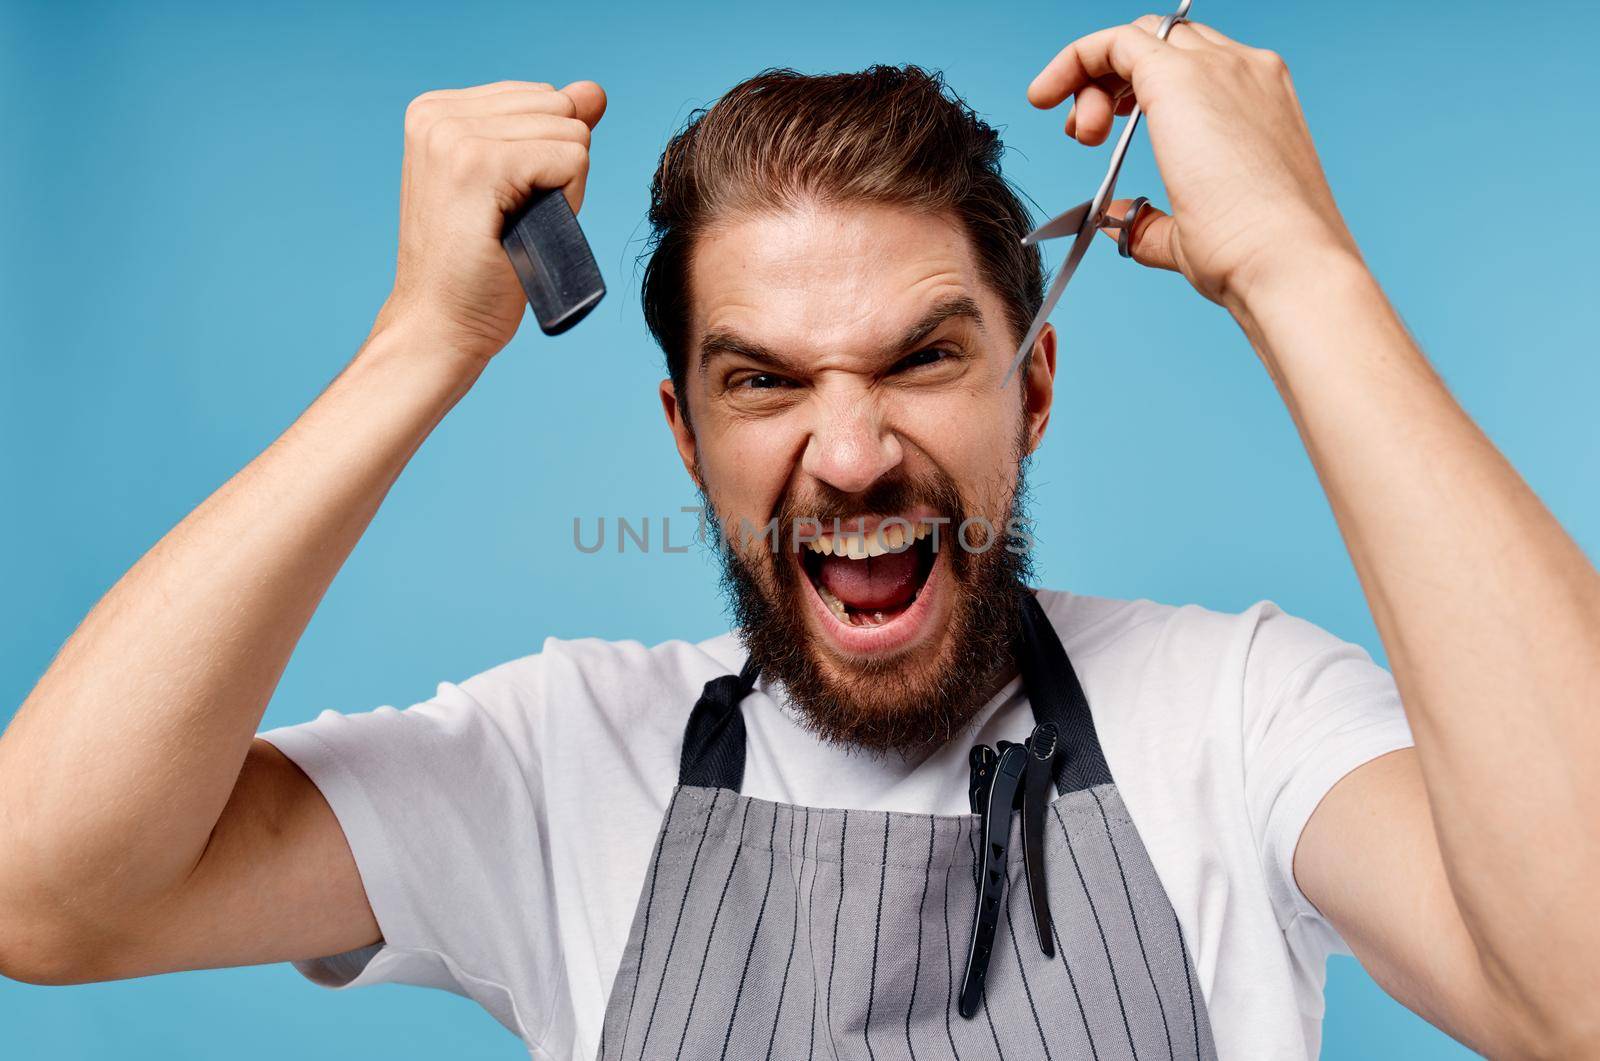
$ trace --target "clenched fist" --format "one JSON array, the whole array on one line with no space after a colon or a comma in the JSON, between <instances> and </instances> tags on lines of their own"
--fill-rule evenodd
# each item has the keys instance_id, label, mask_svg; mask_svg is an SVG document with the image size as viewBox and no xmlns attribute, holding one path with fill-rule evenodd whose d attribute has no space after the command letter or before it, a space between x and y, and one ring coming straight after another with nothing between
<instances>
[{"instance_id":1,"label":"clenched fist","mask_svg":"<svg viewBox=\"0 0 1600 1061\"><path fill-rule=\"evenodd\" d=\"M486 362L508 343L525 314L525 295L500 242L506 214L521 206L535 189L562 188L574 212L580 209L589 163L590 132L604 113L607 98L598 83L579 80L558 91L546 83L506 81L471 88L428 92L414 99L406 111L398 260L394 287L379 316L375 330L399 325L437 345Z\"/></svg>"}]
</instances>

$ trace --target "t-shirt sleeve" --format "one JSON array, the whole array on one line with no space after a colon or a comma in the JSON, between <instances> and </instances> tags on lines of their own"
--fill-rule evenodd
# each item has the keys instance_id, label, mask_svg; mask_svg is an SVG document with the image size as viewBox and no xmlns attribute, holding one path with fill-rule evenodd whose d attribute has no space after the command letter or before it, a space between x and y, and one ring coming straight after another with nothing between
<instances>
[{"instance_id":1,"label":"t-shirt sleeve","mask_svg":"<svg viewBox=\"0 0 1600 1061\"><path fill-rule=\"evenodd\" d=\"M344 954L313 957L294 964L307 977L330 988L394 982L441 988L472 997L527 1043L539 1043L562 985L540 767L533 733L543 693L539 657L530 657L459 685L442 684L434 698L400 711L388 706L349 716L325 710L316 720L260 734L302 768L327 799L346 836L382 935L381 944ZM550 1000L535 1013L526 1000Z\"/></svg>"},{"instance_id":2,"label":"t-shirt sleeve","mask_svg":"<svg viewBox=\"0 0 1600 1061\"><path fill-rule=\"evenodd\" d=\"M1245 663L1244 714L1245 796L1278 922L1302 958L1317 963L1331 953L1350 953L1346 944L1302 893L1293 876L1293 858L1301 833L1318 804L1337 782L1359 766L1387 753L1414 744L1393 679L1364 649L1263 603Z\"/></svg>"}]
</instances>

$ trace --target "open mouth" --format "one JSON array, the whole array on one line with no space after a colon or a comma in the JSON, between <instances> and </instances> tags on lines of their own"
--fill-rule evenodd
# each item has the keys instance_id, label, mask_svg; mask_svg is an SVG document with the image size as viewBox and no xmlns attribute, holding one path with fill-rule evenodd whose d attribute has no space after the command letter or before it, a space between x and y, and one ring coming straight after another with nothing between
<instances>
[{"instance_id":1,"label":"open mouth","mask_svg":"<svg viewBox=\"0 0 1600 1061\"><path fill-rule=\"evenodd\" d=\"M868 529L853 527L834 533L823 533L799 544L799 562L822 604L843 625L862 629L889 625L909 611L924 590L937 560L937 527L928 521L893 518Z\"/></svg>"}]
</instances>

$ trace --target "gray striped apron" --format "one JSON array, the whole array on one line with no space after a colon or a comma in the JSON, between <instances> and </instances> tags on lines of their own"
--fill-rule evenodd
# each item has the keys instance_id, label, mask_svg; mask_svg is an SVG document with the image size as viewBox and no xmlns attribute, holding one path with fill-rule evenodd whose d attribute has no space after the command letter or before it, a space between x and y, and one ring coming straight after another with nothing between
<instances>
[{"instance_id":1,"label":"gray striped apron","mask_svg":"<svg viewBox=\"0 0 1600 1061\"><path fill-rule=\"evenodd\" d=\"M1003 902L980 1004L971 1020L957 1012L979 896L979 818L790 806L741 796L745 735L739 704L756 680L753 669L709 682L689 721L679 779L662 826L606 1010L599 1052L601 1059L679 1058L870 1059L1014 1057L1103 1061L1215 1058L1211 1028L1177 919L1106 765L1083 692L1057 636L1033 595L1025 593L1018 661L1034 715L1057 725L1064 751L1054 759L1055 798L1047 806L1044 858L1055 955L1046 958L1034 933L1015 814Z\"/></svg>"}]
</instances>

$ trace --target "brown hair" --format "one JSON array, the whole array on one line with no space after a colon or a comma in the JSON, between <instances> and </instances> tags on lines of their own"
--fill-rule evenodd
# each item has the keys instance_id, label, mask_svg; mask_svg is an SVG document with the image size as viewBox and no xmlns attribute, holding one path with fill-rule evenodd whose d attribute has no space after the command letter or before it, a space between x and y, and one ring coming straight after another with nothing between
<instances>
[{"instance_id":1,"label":"brown hair","mask_svg":"<svg viewBox=\"0 0 1600 1061\"><path fill-rule=\"evenodd\" d=\"M696 239L712 222L744 210L790 206L810 198L832 203L865 201L954 214L971 238L983 277L1001 297L1015 340L1020 341L1043 299L1043 269L1038 247L1023 247L1019 240L1031 227L1030 213L1001 173L999 134L947 88L941 75L915 66L877 65L857 73L805 75L789 69L767 70L736 85L709 108L697 109L664 149L651 185L649 259L641 286L645 321L665 355L669 374L680 395L684 395L689 257Z\"/></svg>"}]
</instances>

